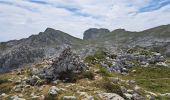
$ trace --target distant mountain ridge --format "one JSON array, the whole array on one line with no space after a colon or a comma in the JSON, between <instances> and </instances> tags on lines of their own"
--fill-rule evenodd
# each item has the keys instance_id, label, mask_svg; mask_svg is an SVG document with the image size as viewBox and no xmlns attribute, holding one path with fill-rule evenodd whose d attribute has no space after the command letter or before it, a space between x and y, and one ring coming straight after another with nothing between
<instances>
[{"instance_id":1,"label":"distant mountain ridge","mask_svg":"<svg viewBox=\"0 0 170 100\"><path fill-rule=\"evenodd\" d=\"M84 36L83 40L72 36L59 30L51 29L53 28L48 28L43 32L41 32L37 35L33 35L27 38L19 40L14 40L6 42L1 42L0 45L0 72L3 72L11 70L23 65L24 64L35 63L33 62L39 61L45 58L56 56L65 48L68 46L72 47L79 55L83 55L84 56L90 52L97 50L97 48L105 48L112 51L116 51L117 48L128 48L136 46L140 46L147 47L156 46L167 49L164 51L168 53L170 52L170 25L163 25L157 27L139 32L133 32L127 31L123 29L119 29L112 31L107 30L109 29L100 28L102 29L91 28L84 32Z\"/></svg>"}]
</instances>

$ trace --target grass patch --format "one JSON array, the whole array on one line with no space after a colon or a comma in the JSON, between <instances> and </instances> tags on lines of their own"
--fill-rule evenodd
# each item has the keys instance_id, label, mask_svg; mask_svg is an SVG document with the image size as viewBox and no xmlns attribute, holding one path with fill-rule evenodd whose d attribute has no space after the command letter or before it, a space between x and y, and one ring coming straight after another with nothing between
<instances>
[{"instance_id":1,"label":"grass patch","mask_svg":"<svg viewBox=\"0 0 170 100\"><path fill-rule=\"evenodd\" d=\"M3 93L9 93L13 87L15 85L12 83L2 83L4 84L0 84L0 94Z\"/></svg>"},{"instance_id":2,"label":"grass patch","mask_svg":"<svg viewBox=\"0 0 170 100\"><path fill-rule=\"evenodd\" d=\"M85 62L90 64L94 64L96 60L99 61L104 60L107 54L106 52L102 51L98 51L93 55L87 56L84 60Z\"/></svg>"},{"instance_id":3,"label":"grass patch","mask_svg":"<svg viewBox=\"0 0 170 100\"><path fill-rule=\"evenodd\" d=\"M109 72L106 68L102 67L101 66L99 72L100 72L102 76L108 77L112 77L113 76L111 72Z\"/></svg>"},{"instance_id":4,"label":"grass patch","mask_svg":"<svg viewBox=\"0 0 170 100\"><path fill-rule=\"evenodd\" d=\"M103 79L98 82L97 85L99 87L103 89L107 92L110 93L114 93L118 94L123 97L123 94L119 85L118 84L114 84L109 78L105 77L103 77Z\"/></svg>"},{"instance_id":5,"label":"grass patch","mask_svg":"<svg viewBox=\"0 0 170 100\"><path fill-rule=\"evenodd\" d=\"M87 78L93 80L95 75L94 74L92 71L87 71L83 73L83 78Z\"/></svg>"},{"instance_id":6,"label":"grass patch","mask_svg":"<svg viewBox=\"0 0 170 100\"><path fill-rule=\"evenodd\" d=\"M121 79L136 80L138 85L143 88L149 91L151 91L155 93L169 93L170 89L170 68L164 67L162 66L150 65L147 67L135 67L130 70L132 71L129 71L129 74L125 75L119 75L119 77L123 78ZM135 70L134 73L132 70Z\"/></svg>"}]
</instances>

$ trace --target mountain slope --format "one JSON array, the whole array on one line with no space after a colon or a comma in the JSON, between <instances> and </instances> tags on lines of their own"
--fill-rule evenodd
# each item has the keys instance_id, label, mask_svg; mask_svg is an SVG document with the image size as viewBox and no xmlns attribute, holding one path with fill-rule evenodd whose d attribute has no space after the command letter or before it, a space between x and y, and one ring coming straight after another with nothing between
<instances>
[{"instance_id":1,"label":"mountain slope","mask_svg":"<svg viewBox=\"0 0 170 100\"><path fill-rule=\"evenodd\" d=\"M80 47L82 44L83 43L81 39L76 38L58 30L50 29L52 28L48 28L43 32L41 32L37 35L33 35L28 38L23 39L19 40L15 40L6 42L0 43L0 72L8 71L8 70L16 68L21 65L26 64L32 63L36 61L42 60L44 57L48 57L56 55L64 48L68 46L72 47L73 48Z\"/></svg>"}]
</instances>

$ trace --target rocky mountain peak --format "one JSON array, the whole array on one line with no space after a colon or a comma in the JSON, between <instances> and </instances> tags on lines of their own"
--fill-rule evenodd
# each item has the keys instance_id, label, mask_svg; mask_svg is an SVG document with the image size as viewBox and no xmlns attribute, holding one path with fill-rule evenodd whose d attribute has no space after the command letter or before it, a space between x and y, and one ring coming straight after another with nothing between
<instances>
[{"instance_id":1,"label":"rocky mountain peak","mask_svg":"<svg viewBox=\"0 0 170 100\"><path fill-rule=\"evenodd\" d=\"M52 28L46 28L44 32L42 33L65 33L59 30L56 30Z\"/></svg>"},{"instance_id":2,"label":"rocky mountain peak","mask_svg":"<svg viewBox=\"0 0 170 100\"><path fill-rule=\"evenodd\" d=\"M84 36L83 39L86 40L94 40L98 38L102 35L106 33L107 33L111 32L107 29L103 28L98 29L96 28L91 28L89 29L84 32Z\"/></svg>"}]
</instances>

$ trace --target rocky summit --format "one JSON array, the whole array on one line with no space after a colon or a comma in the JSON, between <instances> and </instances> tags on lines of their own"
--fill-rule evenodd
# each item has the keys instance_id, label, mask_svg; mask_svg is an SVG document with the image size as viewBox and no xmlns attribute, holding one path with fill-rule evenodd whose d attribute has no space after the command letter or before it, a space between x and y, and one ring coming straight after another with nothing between
<instances>
[{"instance_id":1,"label":"rocky summit","mask_svg":"<svg viewBox=\"0 0 170 100\"><path fill-rule=\"evenodd\" d=\"M108 29L101 28L101 29L92 28L87 30L84 32L84 35L83 39L86 40L94 40L98 38L102 35L106 34L110 32Z\"/></svg>"},{"instance_id":2,"label":"rocky summit","mask_svg":"<svg viewBox=\"0 0 170 100\"><path fill-rule=\"evenodd\" d=\"M131 32L124 29L117 29L112 31L102 28L101 29L91 28L84 32L84 39L79 39L59 30L48 28L45 31L21 40L13 40L6 42L0 42L0 100L72 100L170 100L170 28L170 24L161 26L139 32Z\"/></svg>"}]
</instances>

